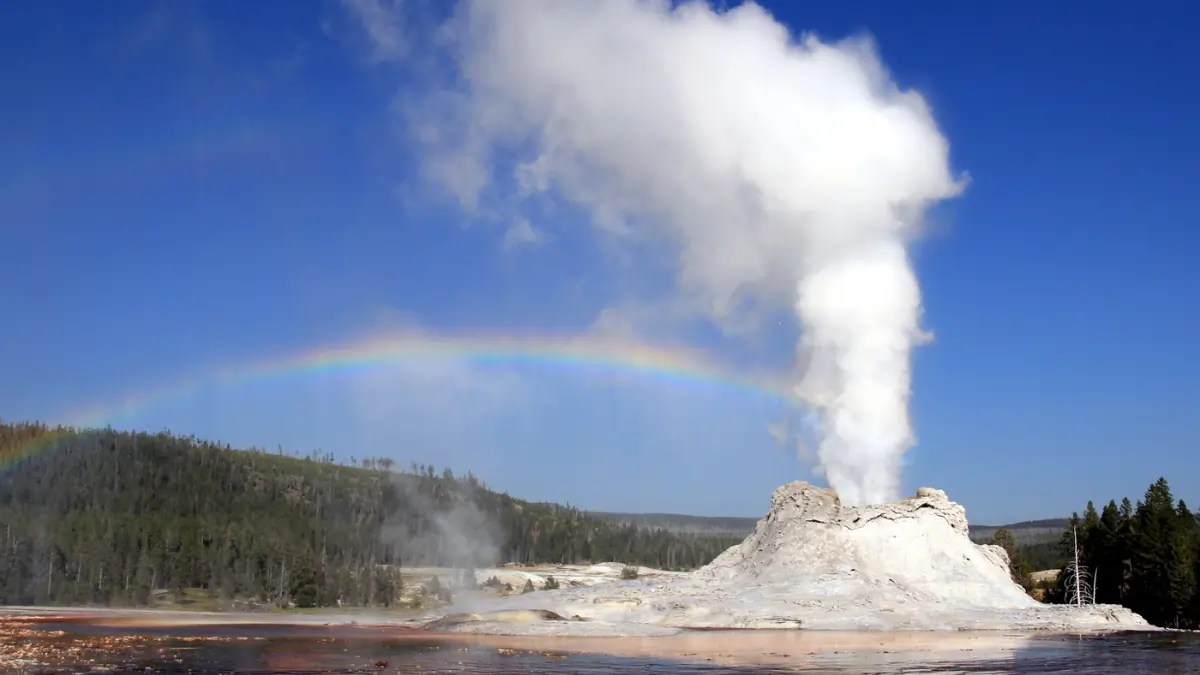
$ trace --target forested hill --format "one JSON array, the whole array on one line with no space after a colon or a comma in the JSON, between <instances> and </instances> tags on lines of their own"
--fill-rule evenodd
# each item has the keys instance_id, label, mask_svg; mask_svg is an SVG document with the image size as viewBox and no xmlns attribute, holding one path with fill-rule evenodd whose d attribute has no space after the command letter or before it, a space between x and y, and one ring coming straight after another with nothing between
<instances>
[{"instance_id":1,"label":"forested hill","mask_svg":"<svg viewBox=\"0 0 1200 675\"><path fill-rule=\"evenodd\" d=\"M1012 533L1017 544L1023 546L1057 542L1064 528L1070 521L1066 518L1055 518L1032 521L1026 521L1005 525L994 526L982 525L974 525L970 526L971 537L978 541L990 540L998 530L1004 529Z\"/></svg>"},{"instance_id":2,"label":"forested hill","mask_svg":"<svg viewBox=\"0 0 1200 675\"><path fill-rule=\"evenodd\" d=\"M743 538L753 532L758 522L759 517L722 517L675 514L604 512L593 511L589 513L623 524L632 524L644 529L662 529L677 533L714 535ZM1021 522L1005 525L970 525L971 538L978 542L990 541L998 530L1008 530L1014 537L1019 546L1030 546L1049 543L1057 543L1064 527L1069 521L1065 518Z\"/></svg>"},{"instance_id":3,"label":"forested hill","mask_svg":"<svg viewBox=\"0 0 1200 675\"><path fill-rule=\"evenodd\" d=\"M691 568L707 563L739 538L676 534L619 523L562 506L529 503L491 490L470 475L459 477L424 466L396 472L388 459L367 459L358 467L335 463L330 455L301 458L258 451L243 451L190 437L106 430L80 430L0 423L0 604L92 603L145 604L154 589L206 588L224 597L251 597L283 604L301 588L318 604L389 605L394 589L386 570L397 565L479 566L503 562L562 563L612 560L669 569Z\"/></svg>"},{"instance_id":4,"label":"forested hill","mask_svg":"<svg viewBox=\"0 0 1200 675\"><path fill-rule=\"evenodd\" d=\"M681 514L604 512L592 511L594 515L623 524L628 524L647 529L662 529L677 533L714 535L744 538L754 531L760 517L728 517L687 515Z\"/></svg>"}]
</instances>

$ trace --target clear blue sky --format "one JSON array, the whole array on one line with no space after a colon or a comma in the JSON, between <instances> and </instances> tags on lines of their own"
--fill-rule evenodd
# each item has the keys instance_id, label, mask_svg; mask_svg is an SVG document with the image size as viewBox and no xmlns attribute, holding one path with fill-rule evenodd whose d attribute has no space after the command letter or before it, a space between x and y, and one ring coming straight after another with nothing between
<instances>
[{"instance_id":1,"label":"clear blue sky","mask_svg":"<svg viewBox=\"0 0 1200 675\"><path fill-rule=\"evenodd\" d=\"M464 223L461 214L423 201L395 109L406 100L406 80L380 64L349 7L338 2L112 1L96 3L26 2L0 9L0 238L0 417L61 422L67 413L220 367L362 338L398 324L439 332L585 332L604 308L630 296L630 272L580 230L565 228L544 242L506 247L504 227ZM951 145L952 164L972 177L966 192L934 213L932 232L914 249L928 326L938 338L916 354L913 415L920 444L908 455L903 484L940 486L965 505L974 523L1066 515L1090 499L1136 497L1161 474L1194 506L1200 505L1200 366L1198 362L1200 169L1198 4L1061 1L766 3L789 28L837 39L863 30L874 36L895 80L924 94ZM299 451L320 447L347 456L381 455L467 470L516 495L603 509L759 516L779 483L808 476L806 467L762 430L776 412L771 403L737 391L687 389L655 381L603 382L586 374L440 363L417 370L300 375L148 406L111 422ZM702 326L688 331L688 342L739 362L786 363L794 334L771 330L748 342L723 338ZM658 271L641 270L638 283L652 288Z\"/></svg>"}]
</instances>

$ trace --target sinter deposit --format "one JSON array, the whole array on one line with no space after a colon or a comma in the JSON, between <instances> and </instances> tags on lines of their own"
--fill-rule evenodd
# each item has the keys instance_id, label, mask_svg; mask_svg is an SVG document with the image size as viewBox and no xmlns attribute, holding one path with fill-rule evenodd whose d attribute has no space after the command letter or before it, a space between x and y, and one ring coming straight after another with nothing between
<instances>
[{"instance_id":1,"label":"sinter deposit","mask_svg":"<svg viewBox=\"0 0 1200 675\"><path fill-rule=\"evenodd\" d=\"M913 497L880 506L843 507L833 491L797 481L777 489L772 498L772 507L751 536L698 571L668 579L620 582L592 588L567 588L477 603L439 621L438 629L507 634L663 634L687 627L730 628L796 628L830 630L1105 630L1150 628L1141 617L1122 607L1109 605L1044 605L1030 598L1010 577L1007 557L1002 548L970 542L965 511L939 490L923 488Z\"/></svg>"}]
</instances>

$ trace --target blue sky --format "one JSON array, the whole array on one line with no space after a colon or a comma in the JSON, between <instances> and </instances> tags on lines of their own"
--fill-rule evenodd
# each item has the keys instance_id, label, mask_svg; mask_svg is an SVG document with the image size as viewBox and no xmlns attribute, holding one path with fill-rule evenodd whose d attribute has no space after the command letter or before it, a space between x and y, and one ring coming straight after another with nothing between
<instances>
[{"instance_id":1,"label":"blue sky","mask_svg":"<svg viewBox=\"0 0 1200 675\"><path fill-rule=\"evenodd\" d=\"M372 336L399 326L436 333L585 333L613 308L655 318L673 273L650 256L616 254L569 210L557 212L528 232L504 223L468 222L462 211L428 195L397 109L418 100L419 81L396 62L427 58L422 43L394 55L367 32L352 2L134 2L104 3L27 2L7 8L0 26L0 57L14 66L0 73L0 278L0 417L65 422L67 413L216 369ZM931 213L929 232L912 249L933 343L916 351L912 412L919 443L906 457L903 487L941 486L979 523L1058 516L1096 500L1138 495L1161 474L1193 505L1200 503L1195 336L1200 275L1188 265L1200 247L1195 76L1200 49L1187 33L1200 9L1183 3L1056 2L938 2L764 3L788 28L836 39L867 31L897 82L925 96L950 147L952 166L971 175L966 190ZM347 456L379 455L470 470L515 495L605 509L758 516L776 485L809 477L808 467L763 430L779 414L777 403L739 391L681 387L654 380L615 383L578 373L443 362L368 372L297 375L160 402L107 422L300 451L320 447ZM787 366L795 328L769 320L750 337L729 336L700 320L670 330L669 340L709 350L715 360L738 366ZM411 2L400 30L415 31L440 18L426 6ZM636 321L635 340L664 337L662 328Z\"/></svg>"}]
</instances>

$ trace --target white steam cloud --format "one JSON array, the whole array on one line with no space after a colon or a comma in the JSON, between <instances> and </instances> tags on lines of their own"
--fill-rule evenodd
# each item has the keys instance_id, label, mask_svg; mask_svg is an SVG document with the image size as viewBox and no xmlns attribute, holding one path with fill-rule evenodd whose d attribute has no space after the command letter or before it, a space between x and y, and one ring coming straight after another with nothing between
<instances>
[{"instance_id":1,"label":"white steam cloud","mask_svg":"<svg viewBox=\"0 0 1200 675\"><path fill-rule=\"evenodd\" d=\"M911 349L923 340L920 291L906 250L929 206L962 190L949 168L949 149L921 95L895 86L868 39L852 39L830 44L811 36L795 39L763 9L751 3L723 12L705 5L632 0L467 0L442 30L456 65L458 85L407 107L418 114L409 120L428 151L425 168L471 210L511 207L515 200L564 199L587 210L595 226L642 241L670 242L678 253L678 285L690 305L718 322L736 321L743 310L792 308L800 326L798 392L816 413L818 467L847 504L877 503L897 497L902 457L915 441L908 414Z\"/></svg>"}]
</instances>

